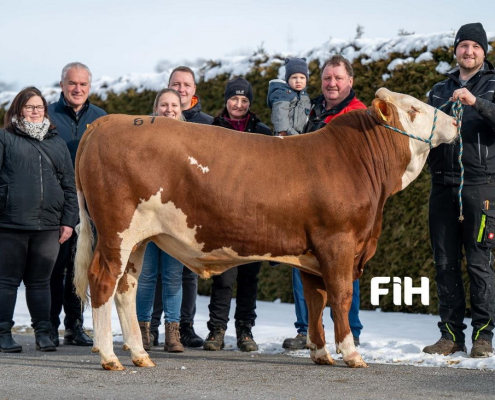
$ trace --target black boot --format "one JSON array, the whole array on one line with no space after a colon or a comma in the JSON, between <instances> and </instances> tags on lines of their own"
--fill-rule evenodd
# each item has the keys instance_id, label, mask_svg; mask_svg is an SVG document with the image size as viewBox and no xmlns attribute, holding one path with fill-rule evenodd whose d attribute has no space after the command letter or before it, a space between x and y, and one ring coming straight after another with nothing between
<instances>
[{"instance_id":1,"label":"black boot","mask_svg":"<svg viewBox=\"0 0 495 400\"><path fill-rule=\"evenodd\" d=\"M84 330L84 328L79 320L76 320L76 322L71 328L67 328L64 335L64 345L90 346L93 346L93 342L92 338L88 336Z\"/></svg>"},{"instance_id":2,"label":"black boot","mask_svg":"<svg viewBox=\"0 0 495 400\"><path fill-rule=\"evenodd\" d=\"M236 321L236 327L237 345L240 350L244 352L257 351L258 347L256 343L253 338L251 330L253 323L250 321Z\"/></svg>"},{"instance_id":3,"label":"black boot","mask_svg":"<svg viewBox=\"0 0 495 400\"><path fill-rule=\"evenodd\" d=\"M2 322L0 325L0 352L11 353L17 353L22 351L22 346L15 342L12 336L11 331L13 325L9 322Z\"/></svg>"},{"instance_id":4,"label":"black boot","mask_svg":"<svg viewBox=\"0 0 495 400\"><path fill-rule=\"evenodd\" d=\"M193 348L198 347L202 347L204 342L202 338L197 335L194 330L192 323L186 323L182 322L180 325L180 334L181 342L184 346Z\"/></svg>"},{"instance_id":5,"label":"black boot","mask_svg":"<svg viewBox=\"0 0 495 400\"><path fill-rule=\"evenodd\" d=\"M59 334L58 327L57 327L52 324L52 328L51 332L50 337L52 341L55 345L57 347L59 347L60 342L59 338Z\"/></svg>"},{"instance_id":6,"label":"black boot","mask_svg":"<svg viewBox=\"0 0 495 400\"><path fill-rule=\"evenodd\" d=\"M51 337L52 325L50 321L39 321L34 327L35 332L36 346L36 350L46 351L56 351L56 345L52 342Z\"/></svg>"}]
</instances>

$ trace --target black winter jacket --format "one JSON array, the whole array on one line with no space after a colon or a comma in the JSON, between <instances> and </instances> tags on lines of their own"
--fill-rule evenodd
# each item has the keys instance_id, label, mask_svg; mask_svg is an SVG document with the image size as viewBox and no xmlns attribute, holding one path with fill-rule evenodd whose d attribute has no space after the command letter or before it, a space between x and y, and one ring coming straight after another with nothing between
<instances>
[{"instance_id":1,"label":"black winter jacket","mask_svg":"<svg viewBox=\"0 0 495 400\"><path fill-rule=\"evenodd\" d=\"M466 87L477 99L474 106L465 106L463 116L461 133L463 145L464 184L469 185L483 184L495 181L495 69L489 62L485 61L484 68L473 76L464 86L459 82L459 69L457 68L447 73L448 79L436 84L430 92L428 104L438 108L448 101L454 91L459 88ZM461 141L457 140L451 144L443 144L431 150L428 159L429 168L432 176L432 182L445 185L460 185L460 168L458 160ZM442 109L451 115L452 102Z\"/></svg>"},{"instance_id":2,"label":"black winter jacket","mask_svg":"<svg viewBox=\"0 0 495 400\"><path fill-rule=\"evenodd\" d=\"M72 108L66 102L63 93L61 93L59 101L55 103L50 104L48 108L48 114L54 125L56 125L58 134L67 144L72 160L72 165L75 166L75 158L78 146L81 138L88 126L90 124L100 117L106 115L106 112L100 108L92 104L87 100L80 113L76 114Z\"/></svg>"},{"instance_id":3,"label":"black winter jacket","mask_svg":"<svg viewBox=\"0 0 495 400\"><path fill-rule=\"evenodd\" d=\"M181 112L182 113L187 122L193 122L197 123L210 125L213 121L213 117L201 111L201 103L199 97L195 96L197 98L197 102L194 106L187 110Z\"/></svg>"},{"instance_id":4,"label":"black winter jacket","mask_svg":"<svg viewBox=\"0 0 495 400\"><path fill-rule=\"evenodd\" d=\"M75 184L74 172L69 152L65 143L54 130L48 132L43 141L38 141L28 136L16 129L14 133L1 129L0 134L0 227L24 230L57 230L61 225L75 227L78 219L78 205ZM51 159L57 171L57 177L48 162L30 142L36 142Z\"/></svg>"},{"instance_id":5,"label":"black winter jacket","mask_svg":"<svg viewBox=\"0 0 495 400\"><path fill-rule=\"evenodd\" d=\"M268 135L272 135L272 133L268 126L262 123L256 115L250 111L247 112L250 116L245 129L244 132L256 133L261 134ZM219 126L230 129L235 130L232 126L224 117L225 114L222 113L222 115L216 117L213 121L212 125Z\"/></svg>"}]
</instances>

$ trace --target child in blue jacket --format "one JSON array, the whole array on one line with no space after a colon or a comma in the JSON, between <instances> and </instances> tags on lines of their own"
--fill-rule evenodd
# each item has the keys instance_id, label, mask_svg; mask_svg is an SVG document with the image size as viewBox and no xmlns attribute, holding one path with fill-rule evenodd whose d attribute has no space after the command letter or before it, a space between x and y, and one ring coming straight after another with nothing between
<instances>
[{"instance_id":1,"label":"child in blue jacket","mask_svg":"<svg viewBox=\"0 0 495 400\"><path fill-rule=\"evenodd\" d=\"M268 105L272 111L271 120L274 126L274 131L276 135L284 136L289 135L297 135L303 132L304 127L307 121L311 107L310 100L306 90L309 77L308 70L308 66L305 58L287 58L285 61L285 81L280 79L270 80L267 101Z\"/></svg>"}]
</instances>

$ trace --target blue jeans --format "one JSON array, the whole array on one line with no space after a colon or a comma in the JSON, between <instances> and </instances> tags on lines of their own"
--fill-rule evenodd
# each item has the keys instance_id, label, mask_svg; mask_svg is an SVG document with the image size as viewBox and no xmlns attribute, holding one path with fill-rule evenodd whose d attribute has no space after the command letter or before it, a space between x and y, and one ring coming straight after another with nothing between
<instances>
[{"instance_id":1,"label":"blue jeans","mask_svg":"<svg viewBox=\"0 0 495 400\"><path fill-rule=\"evenodd\" d=\"M154 243L150 242L147 246L144 257L142 271L139 277L136 299L136 304L138 321L150 322L153 306L156 284L159 270L162 278L162 298L165 317L165 322L180 322L180 312L182 300L182 275L183 265L178 261L163 251Z\"/></svg>"},{"instance_id":2,"label":"blue jeans","mask_svg":"<svg viewBox=\"0 0 495 400\"><path fill-rule=\"evenodd\" d=\"M295 308L297 321L294 323L298 333L307 334L308 324L308 311L306 302L304 297L303 288L300 270L296 268L293 268L293 291L295 303ZM361 331L363 327L359 318L360 297L359 284L359 279L353 282L353 294L351 306L349 313L349 322L351 331L353 336L359 338ZM333 321L332 309L330 310L330 315Z\"/></svg>"}]
</instances>

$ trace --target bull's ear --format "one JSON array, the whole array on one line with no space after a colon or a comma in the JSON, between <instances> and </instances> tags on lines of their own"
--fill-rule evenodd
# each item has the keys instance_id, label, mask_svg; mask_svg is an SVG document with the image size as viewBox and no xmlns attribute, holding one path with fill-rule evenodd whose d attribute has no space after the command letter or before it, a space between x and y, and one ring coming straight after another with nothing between
<instances>
[{"instance_id":1,"label":"bull's ear","mask_svg":"<svg viewBox=\"0 0 495 400\"><path fill-rule=\"evenodd\" d=\"M374 116L384 122L388 122L390 118L391 114L391 110L390 107L387 102L381 99L376 98L372 102L372 107Z\"/></svg>"}]
</instances>

